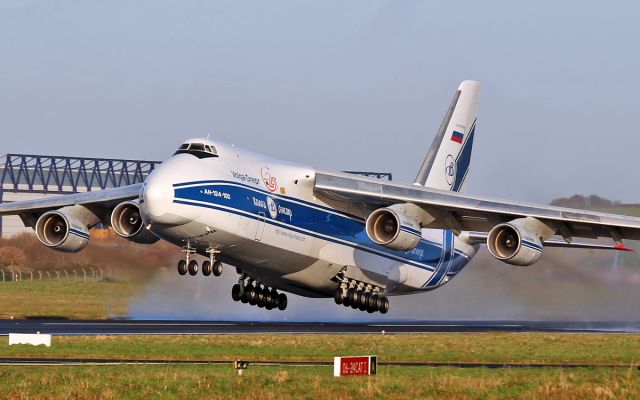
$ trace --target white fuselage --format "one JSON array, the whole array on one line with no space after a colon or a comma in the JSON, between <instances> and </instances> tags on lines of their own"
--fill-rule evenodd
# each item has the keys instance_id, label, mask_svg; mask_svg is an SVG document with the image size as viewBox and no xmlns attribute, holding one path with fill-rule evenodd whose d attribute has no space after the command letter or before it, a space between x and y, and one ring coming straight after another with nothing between
<instances>
[{"instance_id":1,"label":"white fuselage","mask_svg":"<svg viewBox=\"0 0 640 400\"><path fill-rule=\"evenodd\" d=\"M420 244L410 251L395 251L376 244L369 239L365 230L365 219L372 210L353 202L344 202L313 193L315 168L271 159L252 152L216 142L217 157L199 158L191 154L176 154L153 171L146 181L140 199L144 220L150 230L159 237L180 246L188 246L204 256L209 248L220 251L221 259L271 286L306 296L317 297L332 296L338 285L334 278L342 271L351 278L378 286L388 295L404 294L433 289L446 283L462 269L476 252L476 248L459 240L448 230L423 229Z\"/></svg>"}]
</instances>

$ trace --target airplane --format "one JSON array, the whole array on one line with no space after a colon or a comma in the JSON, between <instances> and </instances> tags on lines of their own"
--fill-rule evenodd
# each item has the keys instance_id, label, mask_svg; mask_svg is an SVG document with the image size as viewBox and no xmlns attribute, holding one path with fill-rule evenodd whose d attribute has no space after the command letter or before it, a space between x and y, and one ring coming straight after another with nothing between
<instances>
[{"instance_id":1,"label":"airplane","mask_svg":"<svg viewBox=\"0 0 640 400\"><path fill-rule=\"evenodd\" d=\"M223 263L236 268L239 278L230 290L233 300L267 309L286 310L288 300L285 292L316 298L333 297L336 304L371 313L389 311L389 297L438 289L460 273L484 243L493 257L511 266L530 266L540 259L545 247L630 251L623 245L623 239L640 240L640 218L465 195L476 124L480 86L475 80L461 82L412 185L345 173L328 171L274 159L215 140L196 138L186 140L169 159L152 171L143 183L98 191L0 204L0 215L19 215L26 226L33 228L38 239L47 247L64 252L78 252L88 245L91 228L99 224L110 225L116 234L133 242L149 244L162 239L180 247L185 256L177 264L178 275L221 275ZM612 244L573 240L577 238L596 239L611 238ZM200 266L194 255L207 257Z\"/></svg>"}]
</instances>

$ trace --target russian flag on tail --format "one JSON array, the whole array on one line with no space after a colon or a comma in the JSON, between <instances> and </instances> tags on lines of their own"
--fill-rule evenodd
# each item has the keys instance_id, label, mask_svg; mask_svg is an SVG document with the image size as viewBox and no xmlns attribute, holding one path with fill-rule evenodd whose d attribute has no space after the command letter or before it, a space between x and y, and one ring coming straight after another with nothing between
<instances>
[{"instance_id":1,"label":"russian flag on tail","mask_svg":"<svg viewBox=\"0 0 640 400\"><path fill-rule=\"evenodd\" d=\"M462 144L464 136L464 134L460 132L456 131L453 131L451 138L452 141Z\"/></svg>"}]
</instances>

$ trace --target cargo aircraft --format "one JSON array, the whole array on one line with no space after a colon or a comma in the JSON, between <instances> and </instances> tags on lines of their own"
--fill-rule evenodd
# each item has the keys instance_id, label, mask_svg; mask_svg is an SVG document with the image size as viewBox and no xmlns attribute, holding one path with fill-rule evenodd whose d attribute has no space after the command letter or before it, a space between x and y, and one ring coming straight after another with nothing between
<instances>
[{"instance_id":1,"label":"cargo aircraft","mask_svg":"<svg viewBox=\"0 0 640 400\"><path fill-rule=\"evenodd\" d=\"M464 195L475 133L480 83L466 80L460 84L413 184L398 183L275 160L216 140L198 138L186 140L171 157L154 170L142 184L0 205L0 215L18 214L26 226L33 228L39 240L52 249L67 252L81 251L90 241L90 228L108 223L118 235L137 243L152 243L162 239L181 247L184 256L176 265L179 275L221 275L223 263L235 267L240 277L231 290L232 299L267 309L286 309L288 292L309 297L334 297L336 303L371 313L389 311L389 296L410 294L436 289L453 279L469 262L483 243L496 259L513 266L530 266L540 259L545 247L587 248L625 250L623 239L640 239L640 218ZM611 244L573 239L578 238L596 239L603 237L612 239ZM199 264L195 254L207 258Z\"/></svg>"}]
</instances>

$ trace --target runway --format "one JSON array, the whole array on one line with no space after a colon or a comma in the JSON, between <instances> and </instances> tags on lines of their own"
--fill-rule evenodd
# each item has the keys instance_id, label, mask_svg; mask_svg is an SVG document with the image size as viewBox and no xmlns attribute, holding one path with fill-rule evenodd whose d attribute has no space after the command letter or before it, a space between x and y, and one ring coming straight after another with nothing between
<instances>
[{"instance_id":1,"label":"runway","mask_svg":"<svg viewBox=\"0 0 640 400\"><path fill-rule=\"evenodd\" d=\"M54 319L25 319L23 320L0 320L0 335L7 335L11 333L33 333L37 332L58 335L101 335L214 334L262 334L271 333L294 334L381 334L459 333L490 332L537 332L592 333L640 333L640 322L621 323L617 322L531 321L399 321L381 323L375 322L366 323L266 322L197 321L76 320Z\"/></svg>"}]
</instances>

